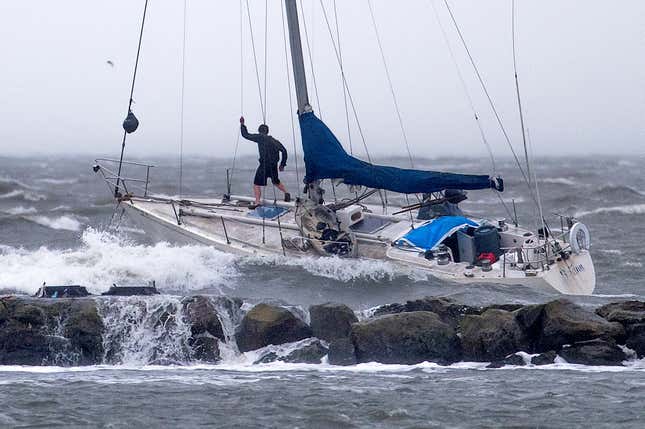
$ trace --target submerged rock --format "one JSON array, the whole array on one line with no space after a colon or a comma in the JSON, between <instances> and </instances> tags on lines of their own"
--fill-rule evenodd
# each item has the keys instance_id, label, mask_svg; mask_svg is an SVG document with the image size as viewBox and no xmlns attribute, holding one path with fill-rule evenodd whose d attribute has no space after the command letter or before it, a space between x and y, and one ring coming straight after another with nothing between
<instances>
[{"instance_id":1,"label":"submerged rock","mask_svg":"<svg viewBox=\"0 0 645 429\"><path fill-rule=\"evenodd\" d=\"M343 304L335 303L324 303L326 304L314 305L309 308L311 328L315 337L322 339L326 341L331 341L335 339L348 337L350 333L352 323L359 321L351 308Z\"/></svg>"},{"instance_id":2,"label":"submerged rock","mask_svg":"<svg viewBox=\"0 0 645 429\"><path fill-rule=\"evenodd\" d=\"M540 354L531 358L531 364L539 366L542 365L547 365L555 363L555 360L558 354L552 350Z\"/></svg>"},{"instance_id":3,"label":"submerged rock","mask_svg":"<svg viewBox=\"0 0 645 429\"><path fill-rule=\"evenodd\" d=\"M426 311L415 311L382 316L352 325L351 340L355 346L357 362L372 362L404 364L414 364L426 361L442 363L451 363L460 360L461 354L460 344L454 328L441 320L436 314Z\"/></svg>"},{"instance_id":4,"label":"submerged rock","mask_svg":"<svg viewBox=\"0 0 645 429\"><path fill-rule=\"evenodd\" d=\"M220 359L219 340L211 336L201 335L203 336L194 337L189 340L189 344L193 352L193 358L199 361L209 363L217 363Z\"/></svg>"},{"instance_id":5,"label":"submerged rock","mask_svg":"<svg viewBox=\"0 0 645 429\"><path fill-rule=\"evenodd\" d=\"M329 346L328 360L329 364L345 366L357 364L355 346L349 338L339 338L331 342Z\"/></svg>"},{"instance_id":6,"label":"submerged rock","mask_svg":"<svg viewBox=\"0 0 645 429\"><path fill-rule=\"evenodd\" d=\"M630 325L627 329L627 338L625 344L626 346L635 351L638 357L641 358L645 357L645 323Z\"/></svg>"},{"instance_id":7,"label":"submerged rock","mask_svg":"<svg viewBox=\"0 0 645 429\"><path fill-rule=\"evenodd\" d=\"M577 342L572 345L563 347L559 354L564 359L569 363L589 365L621 365L623 361L627 358L624 352L611 340L595 339L593 340Z\"/></svg>"},{"instance_id":8,"label":"submerged rock","mask_svg":"<svg viewBox=\"0 0 645 429\"><path fill-rule=\"evenodd\" d=\"M498 309L488 309L481 315L466 315L461 323L461 339L464 359L478 361L493 361L502 359L510 354L520 351L526 351L529 347L527 336L516 319L515 313Z\"/></svg>"},{"instance_id":9,"label":"submerged rock","mask_svg":"<svg viewBox=\"0 0 645 429\"><path fill-rule=\"evenodd\" d=\"M328 349L319 341L317 340L303 347L293 351L286 356L279 358L280 361L291 363L299 363L316 364L320 363L322 358L328 353Z\"/></svg>"},{"instance_id":10,"label":"submerged rock","mask_svg":"<svg viewBox=\"0 0 645 429\"><path fill-rule=\"evenodd\" d=\"M301 340L312 336L311 328L305 323L288 310L282 307L266 304L258 304L245 315L236 333L236 340L239 350L242 352L253 350L272 344L277 345Z\"/></svg>"},{"instance_id":11,"label":"submerged rock","mask_svg":"<svg viewBox=\"0 0 645 429\"><path fill-rule=\"evenodd\" d=\"M517 354L512 354L504 358L504 359L491 362L486 368L493 368L491 369L501 368L508 365L515 366L522 366L527 365L523 357Z\"/></svg>"}]
</instances>

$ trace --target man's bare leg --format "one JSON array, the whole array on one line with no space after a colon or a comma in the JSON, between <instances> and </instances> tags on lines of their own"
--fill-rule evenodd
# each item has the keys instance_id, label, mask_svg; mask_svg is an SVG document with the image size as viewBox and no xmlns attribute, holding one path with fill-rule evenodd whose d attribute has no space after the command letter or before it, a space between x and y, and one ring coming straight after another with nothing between
<instances>
[{"instance_id":1,"label":"man's bare leg","mask_svg":"<svg viewBox=\"0 0 645 429\"><path fill-rule=\"evenodd\" d=\"M256 205L260 205L261 203L261 186L257 185L254 185L254 189L255 203Z\"/></svg>"},{"instance_id":2,"label":"man's bare leg","mask_svg":"<svg viewBox=\"0 0 645 429\"><path fill-rule=\"evenodd\" d=\"M284 196L284 201L287 202L288 202L291 200L291 196L282 182L275 186L277 186L279 190L283 192L285 197Z\"/></svg>"}]
</instances>

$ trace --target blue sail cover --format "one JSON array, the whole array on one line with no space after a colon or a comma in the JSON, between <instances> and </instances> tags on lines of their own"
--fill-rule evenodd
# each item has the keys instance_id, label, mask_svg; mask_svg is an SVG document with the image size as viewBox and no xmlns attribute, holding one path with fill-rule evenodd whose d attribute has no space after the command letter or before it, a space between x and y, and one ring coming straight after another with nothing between
<instances>
[{"instance_id":1,"label":"blue sail cover","mask_svg":"<svg viewBox=\"0 0 645 429\"><path fill-rule=\"evenodd\" d=\"M470 175L417 170L375 165L358 159L347 154L338 140L327 126L310 111L299 116L306 169L305 183L309 183L315 180L328 179L343 179L344 183L350 185L359 185L371 188L382 189L403 193L425 193L436 192L448 189L462 189L467 190L486 189L491 187L490 177L486 175Z\"/></svg>"}]
</instances>

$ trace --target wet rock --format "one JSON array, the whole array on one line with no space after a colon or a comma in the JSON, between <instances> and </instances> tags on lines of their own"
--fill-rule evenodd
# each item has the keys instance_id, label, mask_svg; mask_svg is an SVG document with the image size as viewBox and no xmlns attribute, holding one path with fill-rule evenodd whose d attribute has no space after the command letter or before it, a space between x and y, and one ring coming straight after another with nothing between
<instances>
[{"instance_id":1,"label":"wet rock","mask_svg":"<svg viewBox=\"0 0 645 429\"><path fill-rule=\"evenodd\" d=\"M569 363L588 365L621 365L626 358L625 353L611 340L596 339L592 340L577 342L572 345L563 347L559 354L564 359Z\"/></svg>"},{"instance_id":2,"label":"wet rock","mask_svg":"<svg viewBox=\"0 0 645 429\"><path fill-rule=\"evenodd\" d=\"M63 331L63 335L70 340L70 346L79 353L79 360L76 364L85 365L97 364L101 362L103 355L103 340L102 336L105 328L102 320L98 312L95 301L91 300L73 300L67 318L64 323Z\"/></svg>"},{"instance_id":3,"label":"wet rock","mask_svg":"<svg viewBox=\"0 0 645 429\"><path fill-rule=\"evenodd\" d=\"M531 364L540 366L541 365L547 365L555 363L555 360L557 356L556 352L552 350L545 352L531 358Z\"/></svg>"},{"instance_id":4,"label":"wet rock","mask_svg":"<svg viewBox=\"0 0 645 429\"><path fill-rule=\"evenodd\" d=\"M563 345L598 338L621 340L625 338L625 329L618 323L610 322L594 313L583 308L565 299L560 299L541 305L527 306L517 311L517 319L530 340L532 351L541 352L552 350L559 350Z\"/></svg>"},{"instance_id":5,"label":"wet rock","mask_svg":"<svg viewBox=\"0 0 645 429\"><path fill-rule=\"evenodd\" d=\"M21 305L16 302L16 306L13 312L12 318L21 323L27 325L34 327L39 327L44 325L46 321L46 315L42 308L35 305L27 304L23 304Z\"/></svg>"},{"instance_id":6,"label":"wet rock","mask_svg":"<svg viewBox=\"0 0 645 429\"><path fill-rule=\"evenodd\" d=\"M596 309L596 313L600 316L611 322L618 322L625 326L643 323L645 323L645 302L637 301L624 301L626 302L611 303Z\"/></svg>"},{"instance_id":7,"label":"wet rock","mask_svg":"<svg viewBox=\"0 0 645 429\"><path fill-rule=\"evenodd\" d=\"M627 329L627 339L625 343L626 346L635 351L638 357L641 358L645 357L645 323L630 325Z\"/></svg>"},{"instance_id":8,"label":"wet rock","mask_svg":"<svg viewBox=\"0 0 645 429\"><path fill-rule=\"evenodd\" d=\"M483 313L488 310L490 309L494 309L503 310L511 312L524 308L524 305L520 304L509 303L507 304L493 304L482 308L481 313Z\"/></svg>"},{"instance_id":9,"label":"wet rock","mask_svg":"<svg viewBox=\"0 0 645 429\"><path fill-rule=\"evenodd\" d=\"M287 309L280 307L267 304L259 304L249 311L244 317L236 333L236 339L239 350L243 352L257 349L272 344L281 344L298 341L312 336L311 328Z\"/></svg>"},{"instance_id":10,"label":"wet rock","mask_svg":"<svg viewBox=\"0 0 645 429\"><path fill-rule=\"evenodd\" d=\"M100 363L103 355L102 336L104 328L94 300L88 299L59 300L49 299L14 298L2 300L4 314L0 334L0 362L4 364L39 365L51 364L64 365L86 365Z\"/></svg>"},{"instance_id":11,"label":"wet rock","mask_svg":"<svg viewBox=\"0 0 645 429\"><path fill-rule=\"evenodd\" d=\"M321 342L317 340L309 344L290 353L286 356L280 358L279 360L290 363L299 363L316 364L320 363L322 358L328 353L328 349Z\"/></svg>"},{"instance_id":12,"label":"wet rock","mask_svg":"<svg viewBox=\"0 0 645 429\"><path fill-rule=\"evenodd\" d=\"M404 304L391 304L382 306L376 309L373 315L376 317L389 314L395 314L404 312L423 311L428 311L437 314L442 321L455 328L464 316L470 314L479 314L481 311L477 308L458 303L452 299L447 297L427 297L421 299L408 301Z\"/></svg>"},{"instance_id":13,"label":"wet rock","mask_svg":"<svg viewBox=\"0 0 645 429\"><path fill-rule=\"evenodd\" d=\"M331 341L338 338L345 338L349 336L351 329L351 324L357 322L358 320L353 310L344 304L332 303L327 303L319 305L314 305L309 308L311 328L315 337L322 339L326 341Z\"/></svg>"},{"instance_id":14,"label":"wet rock","mask_svg":"<svg viewBox=\"0 0 645 429\"><path fill-rule=\"evenodd\" d=\"M258 359L254 362L254 364L258 364L269 363L277 361L279 357L276 352L270 352L264 355L263 355Z\"/></svg>"},{"instance_id":15,"label":"wet rock","mask_svg":"<svg viewBox=\"0 0 645 429\"><path fill-rule=\"evenodd\" d=\"M461 356L460 344L454 328L440 319L437 314L426 311L415 311L383 316L353 324L350 338L355 347L357 362L372 362L406 364L412 364L428 361L443 363L451 363L460 360Z\"/></svg>"},{"instance_id":16,"label":"wet rock","mask_svg":"<svg viewBox=\"0 0 645 429\"><path fill-rule=\"evenodd\" d=\"M193 352L192 358L202 362L211 363L217 363L220 359L219 343L218 339L207 335L202 335L197 337L193 337L189 340L189 344Z\"/></svg>"},{"instance_id":17,"label":"wet rock","mask_svg":"<svg viewBox=\"0 0 645 429\"><path fill-rule=\"evenodd\" d=\"M512 354L504 358L504 359L491 362L486 368L490 368L494 369L503 367L507 365L516 366L522 366L527 365L523 357L517 354Z\"/></svg>"},{"instance_id":18,"label":"wet rock","mask_svg":"<svg viewBox=\"0 0 645 429\"><path fill-rule=\"evenodd\" d=\"M185 310L189 324L190 323L192 336L196 336L207 333L216 338L224 339L224 332L215 307L209 298L205 296L194 296L184 301Z\"/></svg>"},{"instance_id":19,"label":"wet rock","mask_svg":"<svg viewBox=\"0 0 645 429\"><path fill-rule=\"evenodd\" d=\"M461 340L464 358L465 360L484 361L492 361L499 360L515 352L529 349L528 340L520 325L517 321L514 313L497 309L489 309L481 315L466 315L461 323Z\"/></svg>"},{"instance_id":20,"label":"wet rock","mask_svg":"<svg viewBox=\"0 0 645 429\"><path fill-rule=\"evenodd\" d=\"M341 338L332 341L329 346L328 360L329 364L345 366L354 365L357 363L354 345L349 338Z\"/></svg>"}]
</instances>

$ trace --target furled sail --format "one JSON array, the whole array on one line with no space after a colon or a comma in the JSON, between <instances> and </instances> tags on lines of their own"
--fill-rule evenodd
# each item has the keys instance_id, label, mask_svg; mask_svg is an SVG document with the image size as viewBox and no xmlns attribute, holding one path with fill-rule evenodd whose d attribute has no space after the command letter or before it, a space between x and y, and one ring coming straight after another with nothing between
<instances>
[{"instance_id":1,"label":"furled sail","mask_svg":"<svg viewBox=\"0 0 645 429\"><path fill-rule=\"evenodd\" d=\"M345 184L352 185L359 185L371 188L383 189L403 193L427 193L441 191L447 189L460 189L471 190L491 188L494 184L489 175L469 175L409 169L375 165L358 159L347 154L338 140L327 126L310 111L299 116L306 169L305 182L309 183L315 180L328 179L342 179Z\"/></svg>"}]
</instances>

